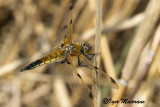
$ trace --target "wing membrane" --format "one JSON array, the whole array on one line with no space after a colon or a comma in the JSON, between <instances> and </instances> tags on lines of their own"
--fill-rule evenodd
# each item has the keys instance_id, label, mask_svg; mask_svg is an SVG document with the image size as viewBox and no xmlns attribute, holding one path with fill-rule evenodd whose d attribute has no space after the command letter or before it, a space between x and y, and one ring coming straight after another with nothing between
<instances>
[{"instance_id":1,"label":"wing membrane","mask_svg":"<svg viewBox=\"0 0 160 107\"><path fill-rule=\"evenodd\" d=\"M89 104L92 105L93 103L93 99L97 97L94 97L91 90L84 81L83 78L77 70L75 66L73 64L72 60L70 56L67 56L67 58L70 63L69 66L67 63L68 68L72 69L70 70L66 70L65 72L67 76L69 74L71 73L68 71L73 71L73 75L75 75L71 78L69 78L70 80L68 81L74 81L78 83L78 84L75 85L68 83L71 89L78 95L83 99ZM83 94L80 94L81 90L83 90Z\"/></svg>"},{"instance_id":2,"label":"wing membrane","mask_svg":"<svg viewBox=\"0 0 160 107\"><path fill-rule=\"evenodd\" d=\"M99 74L103 77L105 77L106 81L102 81L105 83L109 82L108 83L112 86L110 87L117 88L118 90L119 87L115 80L106 73L102 71L94 65L93 65L91 61L86 58L83 54L78 53L78 54L81 59L82 60L86 61L88 64L92 69L93 70L96 72L97 70Z\"/></svg>"},{"instance_id":3,"label":"wing membrane","mask_svg":"<svg viewBox=\"0 0 160 107\"><path fill-rule=\"evenodd\" d=\"M51 51L54 49L53 46L58 45L60 47L62 43L64 46L71 43L72 41L72 36L73 28L72 24L73 20L72 22L72 16L73 6L71 3L67 10L66 14L64 15L65 17L61 20L63 20L61 26L60 25L60 30L58 31L58 35L56 40L52 45Z\"/></svg>"}]
</instances>

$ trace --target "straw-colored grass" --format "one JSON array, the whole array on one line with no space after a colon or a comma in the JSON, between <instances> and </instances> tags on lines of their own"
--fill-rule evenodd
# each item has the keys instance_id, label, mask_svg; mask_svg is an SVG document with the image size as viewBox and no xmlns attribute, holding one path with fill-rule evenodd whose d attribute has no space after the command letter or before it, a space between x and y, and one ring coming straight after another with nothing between
<instances>
[{"instance_id":1,"label":"straw-colored grass","mask_svg":"<svg viewBox=\"0 0 160 107\"><path fill-rule=\"evenodd\" d=\"M78 42L89 42L93 47L93 53L96 53L95 60L95 65L113 77L119 83L119 89L115 90L110 87L106 87L101 91L101 85L104 85L104 79L100 77L100 81L96 81L98 80L96 72L92 75L84 77L85 83L92 87L93 93L99 100L94 102L95 107L99 106L100 107L110 106L114 107L121 106L137 106L137 104L121 104L121 103L110 105L112 104L103 104L103 98L113 98L111 99L120 101L121 98L127 98L133 100L143 100L146 102L140 106L142 107L149 106L159 106L160 94L160 85L159 81L160 65L160 32L160 0L95 0L97 1L89 0L1 0L0 3L0 106L3 107L43 107L64 106L88 107L89 105L80 97L84 90L80 90L78 96L67 86L66 81L73 85L78 83L75 81L68 81L74 76L68 75L63 77L59 76L60 71L64 69L60 64L56 63L42 66L32 70L21 73L19 71L20 68L42 56L49 51L57 36L62 22L65 17L66 11L70 3L74 3L73 18L73 41ZM91 82L91 77L94 81L94 83Z\"/></svg>"}]
</instances>

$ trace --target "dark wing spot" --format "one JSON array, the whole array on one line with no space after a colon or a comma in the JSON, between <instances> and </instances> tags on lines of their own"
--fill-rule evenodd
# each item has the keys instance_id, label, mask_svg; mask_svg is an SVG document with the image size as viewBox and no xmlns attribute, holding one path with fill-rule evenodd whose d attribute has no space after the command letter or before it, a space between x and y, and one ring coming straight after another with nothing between
<instances>
[{"instance_id":1,"label":"dark wing spot","mask_svg":"<svg viewBox=\"0 0 160 107\"><path fill-rule=\"evenodd\" d=\"M65 30L67 27L67 25L65 25L64 28Z\"/></svg>"},{"instance_id":2,"label":"dark wing spot","mask_svg":"<svg viewBox=\"0 0 160 107\"><path fill-rule=\"evenodd\" d=\"M73 8L73 4L71 4L69 8L71 11Z\"/></svg>"},{"instance_id":3,"label":"dark wing spot","mask_svg":"<svg viewBox=\"0 0 160 107\"><path fill-rule=\"evenodd\" d=\"M116 82L111 76L110 78L113 84L114 83L115 85Z\"/></svg>"},{"instance_id":4,"label":"dark wing spot","mask_svg":"<svg viewBox=\"0 0 160 107\"><path fill-rule=\"evenodd\" d=\"M81 78L80 74L77 74L77 76Z\"/></svg>"},{"instance_id":5,"label":"dark wing spot","mask_svg":"<svg viewBox=\"0 0 160 107\"><path fill-rule=\"evenodd\" d=\"M98 67L96 66L93 68L98 69Z\"/></svg>"},{"instance_id":6,"label":"dark wing spot","mask_svg":"<svg viewBox=\"0 0 160 107\"><path fill-rule=\"evenodd\" d=\"M70 24L72 24L72 20L71 19Z\"/></svg>"},{"instance_id":7,"label":"dark wing spot","mask_svg":"<svg viewBox=\"0 0 160 107\"><path fill-rule=\"evenodd\" d=\"M92 100L93 99L93 95L91 91L90 90L89 96Z\"/></svg>"},{"instance_id":8,"label":"dark wing spot","mask_svg":"<svg viewBox=\"0 0 160 107\"><path fill-rule=\"evenodd\" d=\"M65 44L61 44L61 47L65 46L63 45Z\"/></svg>"}]
</instances>

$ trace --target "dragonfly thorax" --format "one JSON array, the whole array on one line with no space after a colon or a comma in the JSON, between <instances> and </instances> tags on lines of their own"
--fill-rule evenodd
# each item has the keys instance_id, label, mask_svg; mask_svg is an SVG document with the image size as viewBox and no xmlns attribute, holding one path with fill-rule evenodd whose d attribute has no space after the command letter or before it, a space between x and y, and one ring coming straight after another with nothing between
<instances>
[{"instance_id":1,"label":"dragonfly thorax","mask_svg":"<svg viewBox=\"0 0 160 107\"><path fill-rule=\"evenodd\" d=\"M70 46L70 50L73 51L74 50L80 53L84 54L88 53L92 50L92 46L89 44L85 42L83 43L71 43Z\"/></svg>"},{"instance_id":2,"label":"dragonfly thorax","mask_svg":"<svg viewBox=\"0 0 160 107\"><path fill-rule=\"evenodd\" d=\"M74 46L71 42L70 47L71 48L69 49L74 50Z\"/></svg>"},{"instance_id":3,"label":"dragonfly thorax","mask_svg":"<svg viewBox=\"0 0 160 107\"><path fill-rule=\"evenodd\" d=\"M71 47L69 46L65 46L64 49L65 50L65 54L70 54L71 52Z\"/></svg>"}]
</instances>

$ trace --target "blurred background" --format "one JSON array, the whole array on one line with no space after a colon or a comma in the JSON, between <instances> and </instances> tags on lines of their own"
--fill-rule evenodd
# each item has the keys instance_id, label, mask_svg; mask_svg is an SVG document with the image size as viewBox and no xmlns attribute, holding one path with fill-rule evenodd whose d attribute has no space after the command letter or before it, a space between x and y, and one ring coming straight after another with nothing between
<instances>
[{"instance_id":1,"label":"blurred background","mask_svg":"<svg viewBox=\"0 0 160 107\"><path fill-rule=\"evenodd\" d=\"M59 63L48 64L29 71L19 72L19 69L44 55L45 53L49 52L53 44L57 37L61 24L65 18L66 10L71 3L74 4L73 15L73 41L78 42L88 42L94 46L95 40L94 38L96 22L96 0L0 0L0 107L79 107L88 107L89 105L81 98L73 93L66 83L67 78L72 78L72 75L65 76L59 75L59 70L64 70ZM118 89L113 89L109 86L101 88L101 99L98 104L103 107L115 106L122 107L138 107L160 107L160 84L159 80L160 66L160 46L159 42L160 38L160 0L102 0L102 26L101 51L101 57L100 68L106 72L117 80L120 88ZM123 98L138 101L145 101L145 103L141 104L103 104L102 99L106 98L119 101ZM87 85L91 85L87 80L86 81ZM83 91L77 93L80 95Z\"/></svg>"}]
</instances>

